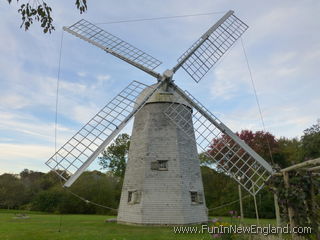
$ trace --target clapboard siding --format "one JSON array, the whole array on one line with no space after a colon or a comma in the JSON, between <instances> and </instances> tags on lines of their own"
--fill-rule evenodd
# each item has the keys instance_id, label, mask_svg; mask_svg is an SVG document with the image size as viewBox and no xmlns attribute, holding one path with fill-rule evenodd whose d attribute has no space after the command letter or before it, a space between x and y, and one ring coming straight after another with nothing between
<instances>
[{"instance_id":1,"label":"clapboard siding","mask_svg":"<svg viewBox=\"0 0 320 240\"><path fill-rule=\"evenodd\" d=\"M128 160L121 197L118 215L118 222L131 224L185 224L198 223L207 221L207 212L205 201L201 204L191 204L190 191L195 191L203 193L203 187L197 150L195 140L189 138L179 129L165 116L164 111L171 103L153 102L145 105L135 117ZM168 171L151 170L151 162L157 160L168 160ZM134 190L141 191L141 196L140 203L134 204L128 204L128 192ZM191 108L190 111L190 121L192 121L191 116Z\"/></svg>"}]
</instances>

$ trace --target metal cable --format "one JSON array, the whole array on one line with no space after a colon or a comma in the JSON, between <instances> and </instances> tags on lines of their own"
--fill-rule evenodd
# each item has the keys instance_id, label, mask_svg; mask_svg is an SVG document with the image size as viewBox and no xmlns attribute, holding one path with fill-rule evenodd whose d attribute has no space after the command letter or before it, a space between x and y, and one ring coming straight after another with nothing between
<instances>
[{"instance_id":1,"label":"metal cable","mask_svg":"<svg viewBox=\"0 0 320 240\"><path fill-rule=\"evenodd\" d=\"M55 146L55 153L57 150L57 130L58 112L59 92L60 77L61 67L62 50L63 42L64 31L62 31L61 37L59 54L58 69L57 81L56 88L56 92L55 113L55 126L54 130ZM59 223L59 227L58 232L61 232L62 220L62 215L60 212Z\"/></svg>"},{"instance_id":2,"label":"metal cable","mask_svg":"<svg viewBox=\"0 0 320 240\"><path fill-rule=\"evenodd\" d=\"M219 206L212 208L208 209L208 211L209 211L222 208L226 206L227 206L231 205L240 201L240 199L233 201ZM242 200L247 198L251 196L252 195L247 195L243 197L242 196Z\"/></svg>"},{"instance_id":3,"label":"metal cable","mask_svg":"<svg viewBox=\"0 0 320 240\"><path fill-rule=\"evenodd\" d=\"M264 119L263 117L261 108L259 99L257 93L253 76L250 65L248 59L246 51L244 45L242 37L241 38L241 43L243 50L246 62L250 77L252 85L254 92L256 102L258 107L261 120L264 132L266 133L266 129ZM274 162L271 149L270 143L267 136L266 135L266 139L270 156L270 157L272 164L273 166L274 164Z\"/></svg>"},{"instance_id":4,"label":"metal cable","mask_svg":"<svg viewBox=\"0 0 320 240\"><path fill-rule=\"evenodd\" d=\"M100 207L111 210L115 210L117 211L118 209L113 208L99 204L86 199L77 194L73 192L69 189L65 187L64 188L64 189L76 197L80 199L88 204L90 204Z\"/></svg>"},{"instance_id":5,"label":"metal cable","mask_svg":"<svg viewBox=\"0 0 320 240\"><path fill-rule=\"evenodd\" d=\"M55 148L55 152L57 152L57 131L58 117L58 113L59 93L60 79L61 67L62 53L63 45L63 41L64 31L62 31L59 54L58 71L57 81L56 88L56 93L55 112L55 125L54 130ZM61 186L67 191L76 197L85 202L96 206L112 210L116 210L117 212L117 209L102 205L86 199L73 192L69 189L64 187L63 184L62 179L59 177L58 177L60 181ZM61 229L62 215L60 214L59 226L59 230L58 230L60 233Z\"/></svg>"},{"instance_id":6,"label":"metal cable","mask_svg":"<svg viewBox=\"0 0 320 240\"><path fill-rule=\"evenodd\" d=\"M146 18L134 19L128 20L124 20L105 22L95 23L96 25L103 24L115 24L122 23L137 22L150 21L167 19L171 19L188 17L203 16L217 14L222 14L226 12L227 11L218 11L220 12L216 12L200 13L196 14L180 15L170 16L162 17Z\"/></svg>"}]
</instances>

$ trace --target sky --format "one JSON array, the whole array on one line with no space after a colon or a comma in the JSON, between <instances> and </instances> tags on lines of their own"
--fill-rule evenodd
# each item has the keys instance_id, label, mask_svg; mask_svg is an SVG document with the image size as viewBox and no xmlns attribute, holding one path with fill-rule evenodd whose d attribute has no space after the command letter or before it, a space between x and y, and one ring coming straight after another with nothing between
<instances>
[{"instance_id":1,"label":"sky","mask_svg":"<svg viewBox=\"0 0 320 240\"><path fill-rule=\"evenodd\" d=\"M67 140L101 108L134 79L149 85L155 83L155 79L138 69L67 33L62 34L62 27L71 25L82 18L94 23L163 62L155 71L161 73L175 65L179 56L228 10L235 10L235 15L250 26L242 38L260 103L266 129L277 137L300 138L304 130L317 122L320 117L319 75L320 59L320 1L316 0L249 1L211 0L153 0L135 0L107 1L97 0L88 2L88 11L80 16L74 5L74 1L47 1L53 7L53 16L56 29L52 34L43 34L37 22L26 32L20 28L21 21L16 1L9 5L5 0L0 3L0 89L0 172L18 173L26 168L37 171L49 171L44 162L53 155L55 147L55 119L56 87L59 68L59 59L61 55L57 135L57 146L61 146ZM263 130L251 80L241 42L238 41L200 83L196 83L180 69L174 78L177 85L187 90L235 132L244 129ZM113 24L100 24L116 21L145 18L168 17L203 13L215 13L196 17L174 18L148 21ZM124 131L131 133L132 122ZM99 168L96 161L91 168Z\"/></svg>"}]
</instances>

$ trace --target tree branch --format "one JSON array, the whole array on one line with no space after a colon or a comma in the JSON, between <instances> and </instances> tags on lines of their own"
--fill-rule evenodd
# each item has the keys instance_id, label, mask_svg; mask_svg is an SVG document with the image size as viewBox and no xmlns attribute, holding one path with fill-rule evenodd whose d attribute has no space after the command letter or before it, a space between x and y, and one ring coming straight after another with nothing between
<instances>
[{"instance_id":1,"label":"tree branch","mask_svg":"<svg viewBox=\"0 0 320 240\"><path fill-rule=\"evenodd\" d=\"M18 11L21 15L22 22L20 26L21 29L23 26L26 32L34 22L35 21L39 22L41 27L42 28L44 33L51 33L55 28L53 24L52 12L52 8L44 1L38 2L40 1L34 0L32 4L29 3L29 2L21 4L19 9L18 10ZM80 14L84 13L87 9L87 0L76 0L75 4L77 8L80 12ZM13 0L7 0L10 5L12 1ZM18 4L19 1L20 0L16 0Z\"/></svg>"}]
</instances>

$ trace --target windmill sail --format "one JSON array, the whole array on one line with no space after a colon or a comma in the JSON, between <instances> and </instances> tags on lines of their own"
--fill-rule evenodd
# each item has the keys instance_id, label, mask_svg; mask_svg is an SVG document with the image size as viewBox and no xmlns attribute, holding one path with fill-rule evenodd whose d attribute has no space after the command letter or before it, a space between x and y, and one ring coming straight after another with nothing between
<instances>
[{"instance_id":1,"label":"windmill sail","mask_svg":"<svg viewBox=\"0 0 320 240\"><path fill-rule=\"evenodd\" d=\"M136 101L141 92L148 86L142 83L135 81L133 81L105 106L84 126L67 142L45 163L48 166L60 176L66 182L64 186L69 187L81 174L88 167L113 139L124 127L128 122L144 105L151 96L162 84L161 82L149 88L153 89L137 106Z\"/></svg>"},{"instance_id":2,"label":"windmill sail","mask_svg":"<svg viewBox=\"0 0 320 240\"><path fill-rule=\"evenodd\" d=\"M178 64L173 68L173 72L175 72L181 67L198 83L205 75L216 63L236 41L240 38L243 33L247 30L248 26L235 16L233 11L229 11L215 24L194 43L178 60Z\"/></svg>"},{"instance_id":3,"label":"windmill sail","mask_svg":"<svg viewBox=\"0 0 320 240\"><path fill-rule=\"evenodd\" d=\"M68 32L92 44L113 55L146 72L154 77L159 78L160 74L159 74L152 70L154 69L162 63L158 60L128 43L93 24L83 19L69 27L64 27L63 29Z\"/></svg>"},{"instance_id":4,"label":"windmill sail","mask_svg":"<svg viewBox=\"0 0 320 240\"><path fill-rule=\"evenodd\" d=\"M273 172L272 167L243 141L209 111L188 92L184 92L177 87L176 90L186 100L188 101L193 108L193 122L188 121L187 115L192 110L187 105L174 103L166 109L165 114L192 139L195 134L196 141L198 146L207 157L212 159L215 164L216 170L226 173L240 184L249 192L254 195L264 186L265 182L269 179Z\"/></svg>"}]
</instances>

